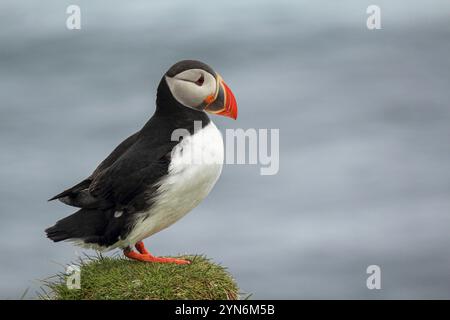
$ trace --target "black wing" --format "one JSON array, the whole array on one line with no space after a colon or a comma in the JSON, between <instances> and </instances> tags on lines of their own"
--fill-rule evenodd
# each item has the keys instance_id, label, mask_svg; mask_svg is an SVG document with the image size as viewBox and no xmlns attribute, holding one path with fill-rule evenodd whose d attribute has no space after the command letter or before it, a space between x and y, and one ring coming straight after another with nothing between
<instances>
[{"instance_id":1,"label":"black wing","mask_svg":"<svg viewBox=\"0 0 450 320\"><path fill-rule=\"evenodd\" d=\"M83 208L91 208L99 205L99 200L89 194L89 187L95 178L114 163L119 158L137 141L139 132L137 132L126 139L116 147L106 159L101 162L92 175L76 185L68 189L49 199L49 201L58 199L68 205Z\"/></svg>"},{"instance_id":2,"label":"black wing","mask_svg":"<svg viewBox=\"0 0 450 320\"><path fill-rule=\"evenodd\" d=\"M106 159L102 161L91 176L91 177L95 177L101 172L109 167L120 157L138 140L139 135L140 131L137 132L126 139L116 147Z\"/></svg>"},{"instance_id":3,"label":"black wing","mask_svg":"<svg viewBox=\"0 0 450 320\"><path fill-rule=\"evenodd\" d=\"M167 173L170 162L170 154L172 149L176 143L172 142L159 145L145 146L146 140L136 144L125 154L106 170L105 170L94 179L90 185L89 192L92 196L114 206L116 210L124 210L130 213L143 210L148 205L147 198L157 189L156 182Z\"/></svg>"},{"instance_id":4,"label":"black wing","mask_svg":"<svg viewBox=\"0 0 450 320\"><path fill-rule=\"evenodd\" d=\"M151 206L151 194L156 190L159 179L166 174L170 163L170 156L172 148L178 142L168 142L164 139L140 139L124 153L111 165L102 171L89 182L89 188L82 191L97 201L97 206L91 204L90 208L84 207L75 213L59 221L53 226L46 230L47 236L54 241L60 241L73 238L81 239L86 243L93 243L106 247L115 244L120 238L124 239L131 229L133 220L133 215ZM119 211L121 215L116 215Z\"/></svg>"}]
</instances>

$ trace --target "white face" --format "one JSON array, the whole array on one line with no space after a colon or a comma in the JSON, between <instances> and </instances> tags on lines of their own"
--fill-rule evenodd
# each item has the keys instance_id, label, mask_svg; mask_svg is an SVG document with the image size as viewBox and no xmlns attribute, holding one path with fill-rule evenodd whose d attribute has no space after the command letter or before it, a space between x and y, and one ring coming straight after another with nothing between
<instances>
[{"instance_id":1,"label":"white face","mask_svg":"<svg viewBox=\"0 0 450 320\"><path fill-rule=\"evenodd\" d=\"M216 80L213 75L201 69L189 69L178 74L173 77L166 76L166 81L173 96L178 102L186 106L194 109L202 104L207 97L216 93Z\"/></svg>"}]
</instances>

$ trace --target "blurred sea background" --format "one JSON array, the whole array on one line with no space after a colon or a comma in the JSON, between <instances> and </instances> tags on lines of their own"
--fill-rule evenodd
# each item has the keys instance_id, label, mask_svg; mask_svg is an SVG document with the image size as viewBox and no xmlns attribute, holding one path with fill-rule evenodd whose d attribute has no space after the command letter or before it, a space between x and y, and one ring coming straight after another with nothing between
<instances>
[{"instance_id":1,"label":"blurred sea background","mask_svg":"<svg viewBox=\"0 0 450 320\"><path fill-rule=\"evenodd\" d=\"M154 110L155 90L164 72L177 60L193 58L206 62L222 75L238 98L239 116L236 122L223 118L212 118L221 130L228 128L280 129L280 171L275 176L261 176L257 165L226 165L218 184L206 200L178 223L145 241L154 254L203 253L228 267L244 292L253 293L252 298L385 298L450 298L450 1L354 1L145 1L32 1L2 0L0 7L0 298L18 298L29 288L26 298L34 298L42 279L64 270L63 265L89 252L66 243L55 244L46 239L43 229L76 210L59 203L49 203L45 200L85 178L121 140L142 127ZM66 7L73 3L81 7L81 30L66 29ZM366 268L370 265L381 266L381 290L366 289ZM381 7L381 30L366 29L367 8L372 3Z\"/></svg>"}]
</instances>

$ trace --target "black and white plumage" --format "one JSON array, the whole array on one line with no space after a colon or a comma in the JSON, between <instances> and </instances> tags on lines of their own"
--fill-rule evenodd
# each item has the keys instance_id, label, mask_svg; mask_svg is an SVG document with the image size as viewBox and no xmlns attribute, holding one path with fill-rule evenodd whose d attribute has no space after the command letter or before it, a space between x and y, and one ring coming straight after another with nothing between
<instances>
[{"instance_id":1,"label":"black and white plumage","mask_svg":"<svg viewBox=\"0 0 450 320\"><path fill-rule=\"evenodd\" d=\"M55 242L66 240L73 241L82 246L105 250L116 248L124 248L126 253L131 251L132 247L149 236L169 226L182 217L203 200L213 187L221 173L223 160L223 143L221 133L209 118L206 112L227 116L235 119L237 115L237 106L233 95L220 76L207 65L198 61L186 60L177 63L168 70L161 80L157 90L156 109L154 114L141 130L124 140L98 167L90 176L78 184L49 200L58 199L68 205L80 208L77 212L61 220L46 230L47 236ZM179 141L172 136L179 129L189 134L183 136Z\"/></svg>"}]
</instances>

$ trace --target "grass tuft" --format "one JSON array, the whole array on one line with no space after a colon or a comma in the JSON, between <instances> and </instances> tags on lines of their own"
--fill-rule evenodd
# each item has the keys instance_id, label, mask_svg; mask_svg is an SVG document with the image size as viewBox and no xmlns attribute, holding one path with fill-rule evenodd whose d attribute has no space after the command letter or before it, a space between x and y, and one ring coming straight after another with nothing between
<instances>
[{"instance_id":1,"label":"grass tuft","mask_svg":"<svg viewBox=\"0 0 450 320\"><path fill-rule=\"evenodd\" d=\"M191 264L185 265L150 263L132 261L122 257L107 257L99 255L94 257L87 257L75 264L80 268L81 289L69 289L66 284L67 276L62 273L46 280L44 284L47 289L40 296L44 299L69 300L102 300L106 299L119 300L137 299L141 300L192 299L197 300L220 299L233 300L239 297L239 290L234 280L224 267L213 262L204 256L180 256L179 258L192 260Z\"/></svg>"}]
</instances>

